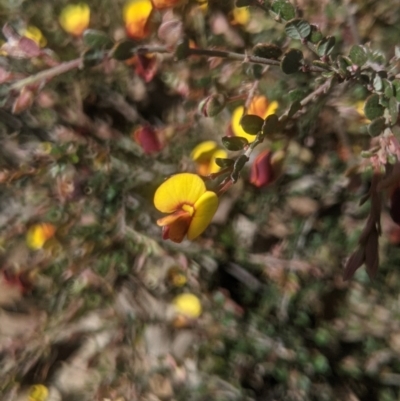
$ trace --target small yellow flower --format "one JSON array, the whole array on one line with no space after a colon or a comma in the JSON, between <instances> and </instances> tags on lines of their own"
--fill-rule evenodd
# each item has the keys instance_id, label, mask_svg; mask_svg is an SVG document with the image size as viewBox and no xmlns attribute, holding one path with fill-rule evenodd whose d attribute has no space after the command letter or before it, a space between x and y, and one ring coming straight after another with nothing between
<instances>
[{"instance_id":1,"label":"small yellow flower","mask_svg":"<svg viewBox=\"0 0 400 401\"><path fill-rule=\"evenodd\" d=\"M248 8L249 7L235 7L232 12L232 22L235 24L241 25L245 25L249 22L250 18L250 14Z\"/></svg>"},{"instance_id":2,"label":"small yellow flower","mask_svg":"<svg viewBox=\"0 0 400 401\"><path fill-rule=\"evenodd\" d=\"M22 32L22 35L34 41L37 45L41 47L45 47L47 43L47 41L40 30L36 27L32 25L28 25L24 32Z\"/></svg>"},{"instance_id":3,"label":"small yellow flower","mask_svg":"<svg viewBox=\"0 0 400 401\"><path fill-rule=\"evenodd\" d=\"M38 384L39 385L34 385L30 387L28 398L29 401L46 401L48 398L49 391L48 390L44 385Z\"/></svg>"},{"instance_id":4,"label":"small yellow flower","mask_svg":"<svg viewBox=\"0 0 400 401\"><path fill-rule=\"evenodd\" d=\"M123 18L126 30L129 37L133 39L140 40L146 38L150 34L150 30L149 23L151 14L153 10L153 6L151 0L131 0L124 5L123 12Z\"/></svg>"},{"instance_id":5,"label":"small yellow flower","mask_svg":"<svg viewBox=\"0 0 400 401\"><path fill-rule=\"evenodd\" d=\"M264 119L268 116L275 113L278 107L278 103L275 101L269 103L267 98L263 96L255 96L252 101L248 109L247 114L251 114L256 115ZM249 142L253 142L255 140L255 136L246 133L241 126L240 122L243 116L244 108L243 106L239 106L233 111L231 123L232 125L232 129L235 135L246 138Z\"/></svg>"},{"instance_id":6,"label":"small yellow flower","mask_svg":"<svg viewBox=\"0 0 400 401\"><path fill-rule=\"evenodd\" d=\"M154 200L155 207L160 211L169 215L158 220L157 224L163 228L163 239L169 239L175 242L180 243L186 235L189 240L192 240L199 236L207 227L210 223L218 207L218 197L214 192L208 191L202 179L197 174L182 173L173 176L162 183L155 193Z\"/></svg>"},{"instance_id":7,"label":"small yellow flower","mask_svg":"<svg viewBox=\"0 0 400 401\"><path fill-rule=\"evenodd\" d=\"M356 112L357 110L358 114L362 117L362 119L365 123L369 123L370 121L365 115L364 111L365 101L357 101L355 104Z\"/></svg>"},{"instance_id":8,"label":"small yellow flower","mask_svg":"<svg viewBox=\"0 0 400 401\"><path fill-rule=\"evenodd\" d=\"M201 303L198 297L192 294L188 293L184 293L174 298L172 302L177 312L187 317L194 319L199 317L202 312L202 308Z\"/></svg>"},{"instance_id":9,"label":"small yellow flower","mask_svg":"<svg viewBox=\"0 0 400 401\"><path fill-rule=\"evenodd\" d=\"M218 172L221 168L215 163L216 158L225 158L228 156L226 151L219 148L217 143L213 141L205 141L196 146L192 151L191 155L191 159L196 163L196 167L197 173L203 176Z\"/></svg>"},{"instance_id":10,"label":"small yellow flower","mask_svg":"<svg viewBox=\"0 0 400 401\"><path fill-rule=\"evenodd\" d=\"M52 224L48 223L39 223L41 224L36 224L30 227L26 235L26 241L27 245L30 249L37 250L43 248L46 241L53 237L55 233L55 228Z\"/></svg>"},{"instance_id":11,"label":"small yellow flower","mask_svg":"<svg viewBox=\"0 0 400 401\"><path fill-rule=\"evenodd\" d=\"M62 28L68 33L75 36L81 36L84 31L88 28L90 20L90 10L89 6L85 3L80 3L76 4L72 4L68 5L62 9L59 19L59 22Z\"/></svg>"}]
</instances>

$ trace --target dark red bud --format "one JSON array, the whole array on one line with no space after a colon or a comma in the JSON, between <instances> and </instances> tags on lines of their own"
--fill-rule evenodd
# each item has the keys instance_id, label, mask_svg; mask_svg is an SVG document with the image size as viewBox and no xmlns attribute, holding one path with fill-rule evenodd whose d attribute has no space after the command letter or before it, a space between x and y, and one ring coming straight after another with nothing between
<instances>
[{"instance_id":1,"label":"dark red bud","mask_svg":"<svg viewBox=\"0 0 400 401\"><path fill-rule=\"evenodd\" d=\"M153 127L149 126L142 126L137 128L133 134L134 139L143 149L144 153L149 154L159 152L162 148L161 144L159 140L156 132Z\"/></svg>"}]
</instances>

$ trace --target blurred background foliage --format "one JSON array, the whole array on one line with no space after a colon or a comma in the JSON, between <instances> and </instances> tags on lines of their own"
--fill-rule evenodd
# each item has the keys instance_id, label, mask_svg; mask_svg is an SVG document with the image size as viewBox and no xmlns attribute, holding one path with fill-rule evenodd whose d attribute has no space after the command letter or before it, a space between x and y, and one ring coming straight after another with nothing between
<instances>
[{"instance_id":1,"label":"blurred background foliage","mask_svg":"<svg viewBox=\"0 0 400 401\"><path fill-rule=\"evenodd\" d=\"M244 101L233 102L216 118L204 118L196 112L200 99L221 88L230 96L247 95L256 79L261 79L256 92L279 104L278 115L292 102L289 91L300 88L307 95L314 87L315 75L298 73L289 78L272 65L265 73L256 65L196 57L178 61L167 55L157 54L155 75L146 80L138 73L136 61L121 63L110 60L92 68L74 70L58 76L41 89L30 108L14 115L6 103L0 111L0 392L2 400L35 400L221 400L398 400L400 396L400 322L399 295L400 231L384 210L380 271L372 283L362 268L349 283L342 280L343 262L355 247L368 211L368 204L359 208L358 201L367 192L371 177L367 167L361 174L350 171L371 141L356 102L365 99L368 93L360 86L339 87L323 102L313 104L294 126L283 175L273 186L259 189L249 184L247 168L239 181L223 196L213 223L198 241L178 244L162 241L152 200L155 189L167 177L175 172L196 170L189 153L202 140L219 140L228 131L233 109ZM346 54L354 43L367 43L390 60L400 37L400 10L396 1L358 0L315 1L299 0L294 2L304 18L337 39L335 52ZM288 46L283 27L259 9L251 7L249 20L243 26L233 21L234 2L210 0L205 14L193 0L189 14L179 7L174 11L184 18L185 31L196 44L244 53L260 42ZM78 57L85 48L81 38L72 37L61 29L57 18L69 1L0 0L0 25L10 23L22 34L30 24L40 29L54 58L64 62ZM124 1L90 0L90 28L105 31L115 42L126 37L122 13ZM0 67L15 74L15 80L47 68L43 60L13 58L1 54ZM142 125L150 125L157 133L160 149L147 155L134 133ZM173 302L182 293L193 293L201 302L203 313L185 314ZM44 385L43 395L32 397L33 385ZM36 238L56 229L46 242ZM145 43L160 43L155 32ZM30 235L38 241L36 249L29 241ZM166 10L155 16L158 24ZM280 142L267 145L279 149Z\"/></svg>"}]
</instances>

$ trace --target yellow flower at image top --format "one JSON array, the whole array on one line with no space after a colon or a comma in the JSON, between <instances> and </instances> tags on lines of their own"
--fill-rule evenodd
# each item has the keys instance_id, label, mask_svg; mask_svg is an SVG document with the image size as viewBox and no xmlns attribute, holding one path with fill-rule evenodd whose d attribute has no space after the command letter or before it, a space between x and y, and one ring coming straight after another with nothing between
<instances>
[{"instance_id":1,"label":"yellow flower at image top","mask_svg":"<svg viewBox=\"0 0 400 401\"><path fill-rule=\"evenodd\" d=\"M228 154L225 150L219 148L217 143L213 141L206 141L201 143L194 148L191 153L191 159L196 163L196 167L197 173L203 176L218 172L221 168L215 163L216 158L227 158Z\"/></svg>"},{"instance_id":2,"label":"yellow flower at image top","mask_svg":"<svg viewBox=\"0 0 400 401\"><path fill-rule=\"evenodd\" d=\"M245 25L249 22L250 18L250 13L248 7L235 7L232 11L232 22L239 25Z\"/></svg>"},{"instance_id":3,"label":"yellow flower at image top","mask_svg":"<svg viewBox=\"0 0 400 401\"><path fill-rule=\"evenodd\" d=\"M177 312L186 316L193 319L197 318L201 315L202 311L202 306L200 301L198 297L192 294L188 293L184 293L175 297L172 302Z\"/></svg>"},{"instance_id":4,"label":"yellow flower at image top","mask_svg":"<svg viewBox=\"0 0 400 401\"><path fill-rule=\"evenodd\" d=\"M22 35L34 41L37 45L41 47L45 47L47 43L47 41L40 30L36 27L32 25L28 25L26 29L22 33Z\"/></svg>"},{"instance_id":5,"label":"yellow flower at image top","mask_svg":"<svg viewBox=\"0 0 400 401\"><path fill-rule=\"evenodd\" d=\"M256 115L264 119L268 116L275 113L278 107L278 102L274 101L270 103L265 96L255 96L252 101L248 109L247 114ZM240 122L243 116L244 108L243 106L238 106L233 112L231 122L232 128L234 135L246 138L249 142L253 142L255 140L255 136L246 133L241 126Z\"/></svg>"},{"instance_id":6,"label":"yellow flower at image top","mask_svg":"<svg viewBox=\"0 0 400 401\"><path fill-rule=\"evenodd\" d=\"M37 250L43 248L45 242L54 236L56 229L52 224L48 223L39 223L41 224L36 224L30 227L27 232L26 237L26 242L28 247L33 250Z\"/></svg>"},{"instance_id":7,"label":"yellow flower at image top","mask_svg":"<svg viewBox=\"0 0 400 401\"><path fill-rule=\"evenodd\" d=\"M28 399L30 401L46 401L48 398L49 393L48 389L44 385L38 384L37 385L33 385L29 390Z\"/></svg>"},{"instance_id":8,"label":"yellow flower at image top","mask_svg":"<svg viewBox=\"0 0 400 401\"><path fill-rule=\"evenodd\" d=\"M164 239L169 239L179 244L186 235L189 240L192 240L199 236L207 227L210 223L218 207L218 196L213 192L207 190L203 181L198 175L189 173L181 173L173 176L168 179L161 184L156 191L154 197L154 204L157 209L163 213L170 214L158 220L157 224L163 228L162 235Z\"/></svg>"},{"instance_id":9,"label":"yellow flower at image top","mask_svg":"<svg viewBox=\"0 0 400 401\"><path fill-rule=\"evenodd\" d=\"M123 12L123 18L125 26L126 31L128 36L133 39L140 40L146 38L150 34L150 30L149 23L151 14L153 10L153 3L149 0L131 0L124 5Z\"/></svg>"},{"instance_id":10,"label":"yellow flower at image top","mask_svg":"<svg viewBox=\"0 0 400 401\"><path fill-rule=\"evenodd\" d=\"M90 20L90 10L89 6L85 3L80 3L76 4L70 4L63 8L60 14L59 18L59 22L62 28L68 33L75 36L81 36L86 29L88 28Z\"/></svg>"}]
</instances>

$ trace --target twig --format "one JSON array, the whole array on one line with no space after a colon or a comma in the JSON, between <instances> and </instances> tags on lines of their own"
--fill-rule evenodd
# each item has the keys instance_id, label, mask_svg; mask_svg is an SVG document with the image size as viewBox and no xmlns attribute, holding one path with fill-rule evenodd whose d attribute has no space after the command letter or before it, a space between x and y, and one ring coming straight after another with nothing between
<instances>
[{"instance_id":1,"label":"twig","mask_svg":"<svg viewBox=\"0 0 400 401\"><path fill-rule=\"evenodd\" d=\"M67 72L81 67L82 63L82 58L78 58L61 64L47 70L40 72L36 74L20 80L11 85L10 89L16 91L20 90L26 86L38 83L39 82L46 81L46 82L57 76Z\"/></svg>"}]
</instances>

